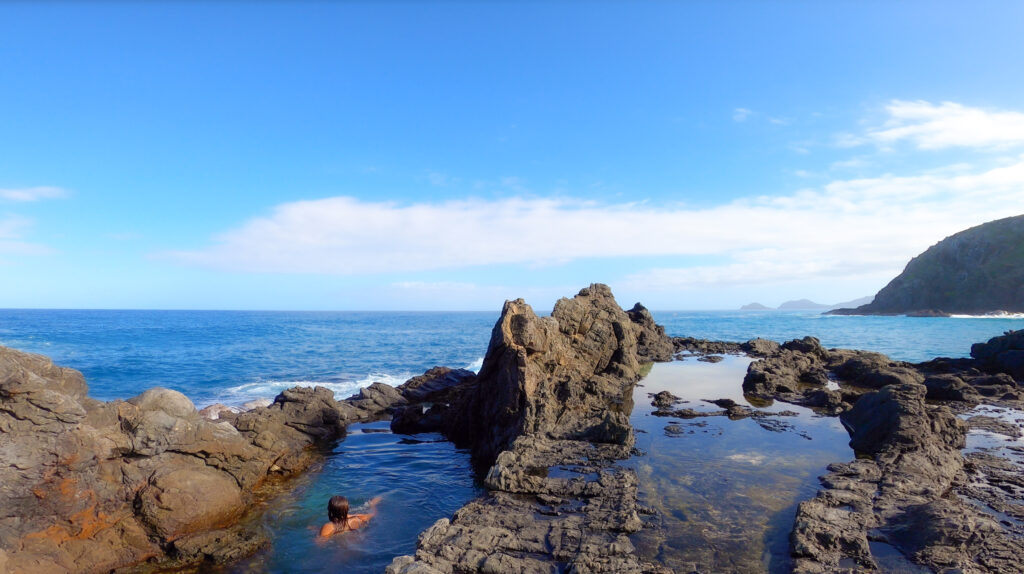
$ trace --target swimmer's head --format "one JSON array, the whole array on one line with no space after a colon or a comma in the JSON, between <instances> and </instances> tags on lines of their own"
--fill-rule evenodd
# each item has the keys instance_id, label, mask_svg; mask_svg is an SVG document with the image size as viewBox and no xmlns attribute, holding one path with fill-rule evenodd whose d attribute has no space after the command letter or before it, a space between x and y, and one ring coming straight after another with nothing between
<instances>
[{"instance_id":1,"label":"swimmer's head","mask_svg":"<svg viewBox=\"0 0 1024 574\"><path fill-rule=\"evenodd\" d=\"M328 516L330 521L334 523L339 523L347 520L349 509L349 501L343 496L334 496L329 500L328 507Z\"/></svg>"}]
</instances>

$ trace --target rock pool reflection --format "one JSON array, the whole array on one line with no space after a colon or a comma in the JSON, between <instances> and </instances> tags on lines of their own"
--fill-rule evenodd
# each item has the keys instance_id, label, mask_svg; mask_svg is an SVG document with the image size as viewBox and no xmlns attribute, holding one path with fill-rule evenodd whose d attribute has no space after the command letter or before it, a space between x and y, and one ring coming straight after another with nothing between
<instances>
[{"instance_id":1,"label":"rock pool reflection","mask_svg":"<svg viewBox=\"0 0 1024 574\"><path fill-rule=\"evenodd\" d=\"M633 425L637 430L636 447L646 454L627 461L638 471L641 504L655 508L657 528L646 529L633 537L641 556L663 564L676 571L785 572L790 568L788 538L797 504L813 496L828 463L850 460L854 455L848 445L849 437L837 418L816 416L810 409L787 404L752 404L743 398L741 384L750 358L729 356L717 364L689 360L657 364L634 391ZM722 410L703 400L732 399L738 403L773 412L796 411L796 416L773 418L786 421L785 425L763 425L752 419L731 420L724 416L685 419L653 416L650 394L666 390L686 401L676 406L706 413Z\"/></svg>"}]
</instances>

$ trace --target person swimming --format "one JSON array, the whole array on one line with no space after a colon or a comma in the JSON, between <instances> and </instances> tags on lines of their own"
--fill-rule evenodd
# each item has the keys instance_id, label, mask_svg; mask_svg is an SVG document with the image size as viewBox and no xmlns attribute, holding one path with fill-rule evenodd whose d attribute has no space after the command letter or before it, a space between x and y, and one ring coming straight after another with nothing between
<instances>
[{"instance_id":1,"label":"person swimming","mask_svg":"<svg viewBox=\"0 0 1024 574\"><path fill-rule=\"evenodd\" d=\"M376 514L376 507L382 497L376 496L368 501L369 513L349 515L349 503L347 498L343 496L333 496L328 503L328 514L329 522L323 525L318 536L324 538L334 534L358 529L367 524Z\"/></svg>"}]
</instances>

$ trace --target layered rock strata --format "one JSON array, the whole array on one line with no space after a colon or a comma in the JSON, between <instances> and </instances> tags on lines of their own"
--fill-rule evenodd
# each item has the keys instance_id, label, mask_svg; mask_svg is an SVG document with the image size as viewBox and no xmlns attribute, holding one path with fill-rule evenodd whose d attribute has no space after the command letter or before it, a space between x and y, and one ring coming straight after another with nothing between
<instances>
[{"instance_id":1,"label":"layered rock strata","mask_svg":"<svg viewBox=\"0 0 1024 574\"><path fill-rule=\"evenodd\" d=\"M444 431L455 443L469 448L488 471L484 482L490 493L460 509L452 519L442 519L421 535L416 555L396 558L387 571L396 574L479 571L486 572L657 572L663 569L639 559L627 535L641 528L634 471L616 465L616 460L628 457L634 440L630 417L633 385L643 376L643 361L670 360L674 350L669 339L640 304L626 313L619 307L607 286L596 284L581 290L575 298L558 300L550 317L538 317L523 300L508 301L495 328L481 370L442 413Z\"/></svg>"}]
</instances>

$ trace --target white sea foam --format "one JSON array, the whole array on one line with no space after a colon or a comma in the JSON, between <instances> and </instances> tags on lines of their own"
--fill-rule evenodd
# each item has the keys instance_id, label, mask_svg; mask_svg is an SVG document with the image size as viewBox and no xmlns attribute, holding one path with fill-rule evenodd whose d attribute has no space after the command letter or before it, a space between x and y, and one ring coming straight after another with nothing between
<instances>
[{"instance_id":1,"label":"white sea foam","mask_svg":"<svg viewBox=\"0 0 1024 574\"><path fill-rule=\"evenodd\" d=\"M464 368L473 372L477 374L482 367L484 359L484 357L479 357Z\"/></svg>"},{"instance_id":2,"label":"white sea foam","mask_svg":"<svg viewBox=\"0 0 1024 574\"><path fill-rule=\"evenodd\" d=\"M285 390L294 387L307 387L312 388L318 386L330 389L337 400L346 399L374 382L379 382L393 386L397 386L405 382L411 375L371 374L361 379L346 381L286 380L275 380L257 381L236 386L225 389L220 397L215 402L219 402L229 405L238 405L256 399L272 399Z\"/></svg>"},{"instance_id":3,"label":"white sea foam","mask_svg":"<svg viewBox=\"0 0 1024 574\"><path fill-rule=\"evenodd\" d=\"M1024 319L1024 313L1014 313L1003 311L998 311L981 315L955 314L950 315L951 318L970 319Z\"/></svg>"}]
</instances>

